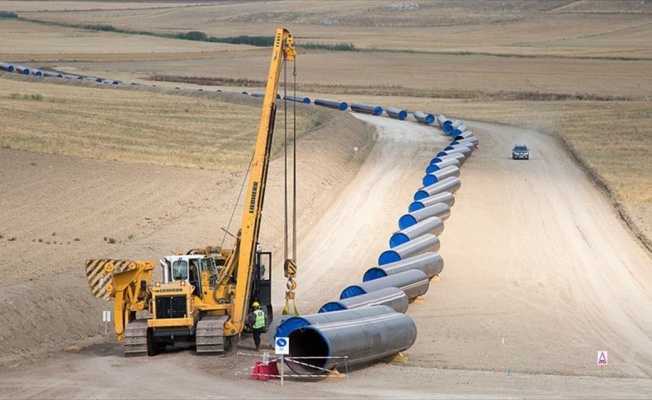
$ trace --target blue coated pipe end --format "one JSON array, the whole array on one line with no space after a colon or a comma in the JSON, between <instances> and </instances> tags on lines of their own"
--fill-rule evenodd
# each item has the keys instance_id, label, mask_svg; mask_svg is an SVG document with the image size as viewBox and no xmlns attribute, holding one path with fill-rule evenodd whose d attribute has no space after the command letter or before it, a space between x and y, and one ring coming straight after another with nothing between
<instances>
[{"instance_id":1,"label":"blue coated pipe end","mask_svg":"<svg viewBox=\"0 0 652 400\"><path fill-rule=\"evenodd\" d=\"M343 290L340 296L340 300L361 295L366 294L366 291L359 286L355 285L353 285L348 287Z\"/></svg>"},{"instance_id":2,"label":"blue coated pipe end","mask_svg":"<svg viewBox=\"0 0 652 400\"><path fill-rule=\"evenodd\" d=\"M401 216L398 221L399 229L405 229L414 225L418 222L415 217L410 214L406 214L402 216ZM422 209L424 204L418 203L421 207ZM410 210L410 212L415 211L417 210Z\"/></svg>"},{"instance_id":3,"label":"blue coated pipe end","mask_svg":"<svg viewBox=\"0 0 652 400\"><path fill-rule=\"evenodd\" d=\"M377 267L374 267L368 270L367 270L363 276L363 282L365 282L381 278L388 276L387 275L386 271L381 268Z\"/></svg>"},{"instance_id":4,"label":"blue coated pipe end","mask_svg":"<svg viewBox=\"0 0 652 400\"><path fill-rule=\"evenodd\" d=\"M390 239L389 244L390 248L393 248L405 243L406 243L410 240L408 236L403 233L397 232L392 235Z\"/></svg>"},{"instance_id":5,"label":"blue coated pipe end","mask_svg":"<svg viewBox=\"0 0 652 400\"><path fill-rule=\"evenodd\" d=\"M409 205L408 210L410 212L412 212L425 208L425 206L422 202L418 201L414 201Z\"/></svg>"},{"instance_id":6,"label":"blue coated pipe end","mask_svg":"<svg viewBox=\"0 0 652 400\"><path fill-rule=\"evenodd\" d=\"M434 175L430 174L426 174L428 175L425 175L422 181L423 182L423 186L429 186L438 182L439 182L438 178Z\"/></svg>"},{"instance_id":7,"label":"blue coated pipe end","mask_svg":"<svg viewBox=\"0 0 652 400\"><path fill-rule=\"evenodd\" d=\"M428 197L429 196L428 192L427 192L423 190L418 190L414 195L414 200L415 202L423 199Z\"/></svg>"},{"instance_id":8,"label":"blue coated pipe end","mask_svg":"<svg viewBox=\"0 0 652 400\"><path fill-rule=\"evenodd\" d=\"M379 266L387 264L398 261L401 261L401 256L395 251L391 250L387 250L382 253L379 257L379 261L378 262Z\"/></svg>"},{"instance_id":9,"label":"blue coated pipe end","mask_svg":"<svg viewBox=\"0 0 652 400\"><path fill-rule=\"evenodd\" d=\"M337 301L333 301L325 304L319 309L318 313L323 313L328 312L345 310L347 309L341 302Z\"/></svg>"}]
</instances>

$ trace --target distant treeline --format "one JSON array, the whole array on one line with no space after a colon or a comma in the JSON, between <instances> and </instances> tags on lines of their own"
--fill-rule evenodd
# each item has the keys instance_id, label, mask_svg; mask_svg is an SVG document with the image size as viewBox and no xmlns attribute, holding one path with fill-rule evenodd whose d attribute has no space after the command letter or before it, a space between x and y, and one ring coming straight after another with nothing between
<instances>
[{"instance_id":1,"label":"distant treeline","mask_svg":"<svg viewBox=\"0 0 652 400\"><path fill-rule=\"evenodd\" d=\"M101 24L97 25L83 25L84 29L134 34L139 34L177 39L217 43L240 44L249 45L259 47L272 47L274 43L274 36L253 36L243 35L232 37L222 37L210 36L203 32L199 31L191 31L184 33L169 34L165 33L158 33L142 31L130 31L117 28L111 25L106 25ZM321 43L307 43L303 44L297 44L297 47L308 49L335 51L355 51L357 50L352 43L327 44Z\"/></svg>"},{"instance_id":2,"label":"distant treeline","mask_svg":"<svg viewBox=\"0 0 652 400\"><path fill-rule=\"evenodd\" d=\"M16 13L12 12L4 11L0 11L0 19L14 19L18 18L18 15Z\"/></svg>"}]
</instances>

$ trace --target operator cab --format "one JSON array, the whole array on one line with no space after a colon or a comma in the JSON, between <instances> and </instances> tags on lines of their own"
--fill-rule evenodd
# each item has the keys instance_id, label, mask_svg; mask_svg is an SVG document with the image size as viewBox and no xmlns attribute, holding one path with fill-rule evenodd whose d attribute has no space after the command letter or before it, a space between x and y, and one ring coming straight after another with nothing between
<instances>
[{"instance_id":1,"label":"operator cab","mask_svg":"<svg viewBox=\"0 0 652 400\"><path fill-rule=\"evenodd\" d=\"M213 259L200 255L184 255L182 256L168 256L160 260L161 265L163 269L163 279L165 283L184 281L194 287L193 294L198 295L201 293L201 273L208 270L210 275L215 274L215 264Z\"/></svg>"}]
</instances>

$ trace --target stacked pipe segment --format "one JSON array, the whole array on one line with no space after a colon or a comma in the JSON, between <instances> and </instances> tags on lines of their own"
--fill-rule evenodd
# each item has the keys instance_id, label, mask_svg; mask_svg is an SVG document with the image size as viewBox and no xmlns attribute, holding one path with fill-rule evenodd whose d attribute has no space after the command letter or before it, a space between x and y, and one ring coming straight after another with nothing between
<instances>
[{"instance_id":1,"label":"stacked pipe segment","mask_svg":"<svg viewBox=\"0 0 652 400\"><path fill-rule=\"evenodd\" d=\"M386 110L387 115L393 118L395 118L401 120L405 120L407 117L407 111L403 110L393 107L388 107Z\"/></svg>"},{"instance_id":2,"label":"stacked pipe segment","mask_svg":"<svg viewBox=\"0 0 652 400\"><path fill-rule=\"evenodd\" d=\"M410 301L426 293L429 286L429 279L427 275L419 269L410 269L398 273L347 287L341 293L340 299L345 299L356 296L361 295L389 287L396 287L404 291ZM360 308L353 310L362 310Z\"/></svg>"},{"instance_id":3,"label":"stacked pipe segment","mask_svg":"<svg viewBox=\"0 0 652 400\"><path fill-rule=\"evenodd\" d=\"M313 104L317 105L340 110L343 111L347 110L348 106L349 105L345 102L341 102L336 100L320 99L315 99Z\"/></svg>"},{"instance_id":4,"label":"stacked pipe segment","mask_svg":"<svg viewBox=\"0 0 652 400\"><path fill-rule=\"evenodd\" d=\"M434 123L435 117L431 114L427 114L421 111L415 111L413 115L418 122L426 124L426 125L430 125Z\"/></svg>"},{"instance_id":5,"label":"stacked pipe segment","mask_svg":"<svg viewBox=\"0 0 652 400\"><path fill-rule=\"evenodd\" d=\"M8 72L13 72L15 69L16 68L12 65L7 63L1 62L0 63L0 69L4 70Z\"/></svg>"},{"instance_id":6,"label":"stacked pipe segment","mask_svg":"<svg viewBox=\"0 0 652 400\"><path fill-rule=\"evenodd\" d=\"M472 132L467 130L467 131L464 132L458 135L454 136L454 140L456 141L474 136Z\"/></svg>"},{"instance_id":7,"label":"stacked pipe segment","mask_svg":"<svg viewBox=\"0 0 652 400\"><path fill-rule=\"evenodd\" d=\"M391 307L396 312L404 313L408 310L409 300L405 293L397 287L388 287L372 292L344 299L329 302L325 304L319 309L318 313L337 311L367 306L382 305Z\"/></svg>"},{"instance_id":8,"label":"stacked pipe segment","mask_svg":"<svg viewBox=\"0 0 652 400\"><path fill-rule=\"evenodd\" d=\"M449 159L432 164L429 164L426 168L426 174L432 173L436 171L438 171L446 167L450 166L454 166L459 168L461 164L459 160L452 158L454 159Z\"/></svg>"},{"instance_id":9,"label":"stacked pipe segment","mask_svg":"<svg viewBox=\"0 0 652 400\"><path fill-rule=\"evenodd\" d=\"M29 75L30 73L30 69L26 67L19 66L15 66L15 71L22 74Z\"/></svg>"},{"instance_id":10,"label":"stacked pipe segment","mask_svg":"<svg viewBox=\"0 0 652 400\"><path fill-rule=\"evenodd\" d=\"M395 248L427 233L430 233L438 237L443 232L444 228L443 222L439 217L431 216L409 227L400 230L392 234L389 241L390 248Z\"/></svg>"},{"instance_id":11,"label":"stacked pipe segment","mask_svg":"<svg viewBox=\"0 0 652 400\"><path fill-rule=\"evenodd\" d=\"M447 151L459 148L467 148L471 150L471 151L475 150L475 143L469 141L460 143L457 143L454 141L449 144L449 145L445 147L443 151Z\"/></svg>"},{"instance_id":12,"label":"stacked pipe segment","mask_svg":"<svg viewBox=\"0 0 652 400\"><path fill-rule=\"evenodd\" d=\"M358 103L352 103L350 106L352 111L361 113L370 114L377 116L381 115L383 111L382 107L375 105L370 105Z\"/></svg>"},{"instance_id":13,"label":"stacked pipe segment","mask_svg":"<svg viewBox=\"0 0 652 400\"><path fill-rule=\"evenodd\" d=\"M461 183L458 177L448 177L434 184L424 187L416 192L414 196L415 201L421 200L427 197L443 192L449 192L454 194L461 187Z\"/></svg>"},{"instance_id":14,"label":"stacked pipe segment","mask_svg":"<svg viewBox=\"0 0 652 400\"><path fill-rule=\"evenodd\" d=\"M409 205L408 210L409 212L413 212L435 205L439 203L445 203L448 207L452 207L455 203L455 199L452 193L444 191L413 202Z\"/></svg>"},{"instance_id":15,"label":"stacked pipe segment","mask_svg":"<svg viewBox=\"0 0 652 400\"><path fill-rule=\"evenodd\" d=\"M286 100L298 102L305 104L310 104L311 102L310 98L301 96L286 95L285 98Z\"/></svg>"},{"instance_id":16,"label":"stacked pipe segment","mask_svg":"<svg viewBox=\"0 0 652 400\"><path fill-rule=\"evenodd\" d=\"M395 311L387 306L370 306L346 310L323 313L312 314L300 316L291 316L279 324L275 331L275 337L286 337L295 330L303 328L307 326L318 326L326 323L350 321L366 317L387 314ZM372 309L366 311L361 308L367 308Z\"/></svg>"},{"instance_id":17,"label":"stacked pipe segment","mask_svg":"<svg viewBox=\"0 0 652 400\"><path fill-rule=\"evenodd\" d=\"M435 164L451 159L455 159L461 164L463 164L466 159L465 155L461 153L457 154L452 154L444 156L437 156L433 158L430 162L430 164Z\"/></svg>"},{"instance_id":18,"label":"stacked pipe segment","mask_svg":"<svg viewBox=\"0 0 652 400\"><path fill-rule=\"evenodd\" d=\"M438 251L440 247L440 242L437 236L428 233L420 236L403 244L397 246L389 250L384 251L379 257L378 264L380 266L405 259L412 256L428 251Z\"/></svg>"},{"instance_id":19,"label":"stacked pipe segment","mask_svg":"<svg viewBox=\"0 0 652 400\"><path fill-rule=\"evenodd\" d=\"M451 177L459 177L460 173L459 168L451 165L442 169L433 172L425 175L422 180L423 186L428 186L436 183L446 178Z\"/></svg>"},{"instance_id":20,"label":"stacked pipe segment","mask_svg":"<svg viewBox=\"0 0 652 400\"><path fill-rule=\"evenodd\" d=\"M371 362L392 355L410 348L416 340L417 330L414 322L408 315L392 312L381 315L361 318L344 322L336 322L315 326L309 326L302 329L293 331L289 336L289 357L285 359L291 370L298 374L322 374L331 369L339 367ZM378 306L372 306L355 309L368 311ZM290 362L295 357L310 357Z\"/></svg>"},{"instance_id":21,"label":"stacked pipe segment","mask_svg":"<svg viewBox=\"0 0 652 400\"><path fill-rule=\"evenodd\" d=\"M444 265L442 257L438 253L432 252L427 252L420 255L403 260L378 267L374 267L367 270L363 277L363 282L371 281L410 270L417 269L425 273L429 279L440 274L443 269Z\"/></svg>"},{"instance_id":22,"label":"stacked pipe segment","mask_svg":"<svg viewBox=\"0 0 652 400\"><path fill-rule=\"evenodd\" d=\"M441 151L437 154L437 157L455 154L459 153L463 154L466 158L470 157L473 151L471 148L467 147L457 147L451 150Z\"/></svg>"},{"instance_id":23,"label":"stacked pipe segment","mask_svg":"<svg viewBox=\"0 0 652 400\"><path fill-rule=\"evenodd\" d=\"M48 71L44 71L43 74L48 77L50 77L63 78L63 74L59 73L52 72Z\"/></svg>"},{"instance_id":24,"label":"stacked pipe segment","mask_svg":"<svg viewBox=\"0 0 652 400\"><path fill-rule=\"evenodd\" d=\"M415 210L400 217L398 221L399 229L404 229L412 226L430 217L435 216L441 219L442 221L447 219L450 215L450 208L447 204L440 202L427 207Z\"/></svg>"},{"instance_id":25,"label":"stacked pipe segment","mask_svg":"<svg viewBox=\"0 0 652 400\"><path fill-rule=\"evenodd\" d=\"M469 137L462 139L457 140L457 139L452 142L451 141L451 145L469 143L471 143L477 146L479 144L479 140L474 136L469 136Z\"/></svg>"}]
</instances>

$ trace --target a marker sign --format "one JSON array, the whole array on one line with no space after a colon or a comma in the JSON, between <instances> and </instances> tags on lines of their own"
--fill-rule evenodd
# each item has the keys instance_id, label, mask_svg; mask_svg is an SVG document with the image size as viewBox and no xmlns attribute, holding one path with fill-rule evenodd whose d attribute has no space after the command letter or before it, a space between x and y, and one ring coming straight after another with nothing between
<instances>
[{"instance_id":1,"label":"a marker sign","mask_svg":"<svg viewBox=\"0 0 652 400\"><path fill-rule=\"evenodd\" d=\"M289 338L287 337L277 337L275 340L275 354L278 355L289 355Z\"/></svg>"},{"instance_id":2,"label":"a marker sign","mask_svg":"<svg viewBox=\"0 0 652 400\"><path fill-rule=\"evenodd\" d=\"M598 351L597 354L597 365L600 366L608 365L608 352L606 351Z\"/></svg>"}]
</instances>

